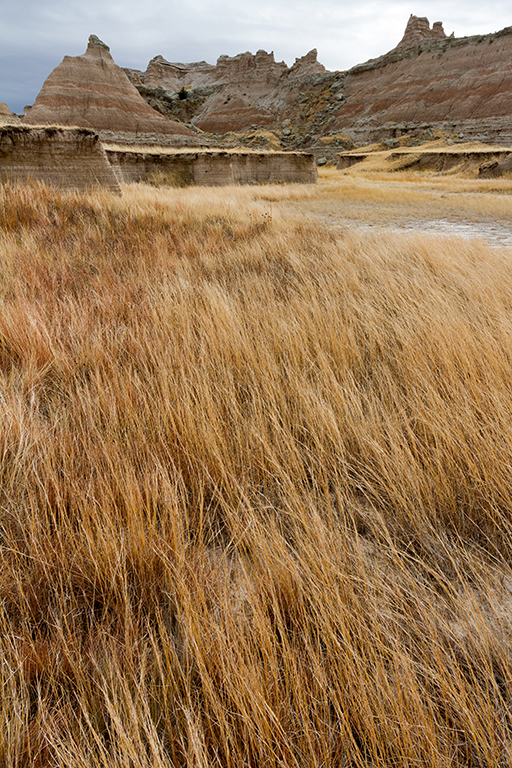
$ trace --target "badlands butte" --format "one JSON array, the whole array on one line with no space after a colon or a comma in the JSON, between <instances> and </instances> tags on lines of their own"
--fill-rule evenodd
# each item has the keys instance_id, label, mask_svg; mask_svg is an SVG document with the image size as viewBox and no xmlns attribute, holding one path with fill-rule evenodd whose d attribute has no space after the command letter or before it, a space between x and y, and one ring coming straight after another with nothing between
<instances>
[{"instance_id":1,"label":"badlands butte","mask_svg":"<svg viewBox=\"0 0 512 768\"><path fill-rule=\"evenodd\" d=\"M418 141L432 139L432 131L440 131L457 140L474 140L510 146L512 141L512 26L494 33L459 38L446 34L441 23L410 15L403 37L392 51L345 71L328 71L318 62L316 49L309 52L289 67L264 51L220 57L215 65L203 61L188 64L171 62L159 54L150 61L145 72L116 67L107 46L92 35L85 55L65 58L46 80L35 103L22 120L26 124L59 124L93 128L106 138L130 142L135 137L166 143L190 144L217 142L228 134L260 131L258 136L244 138L264 148L338 150L385 140L391 144L405 134L412 134Z\"/></svg>"},{"instance_id":2,"label":"badlands butte","mask_svg":"<svg viewBox=\"0 0 512 768\"><path fill-rule=\"evenodd\" d=\"M25 108L23 116L12 115L5 104L0 104L0 174L4 177L61 179L63 186L74 186L78 177L82 188L92 182L118 189L119 182L159 178L163 184L198 184L258 183L275 181L314 183L317 177L315 158L319 165L337 160L340 170L365 159L365 155L355 155L357 148L379 143L378 149L392 152L441 138L452 143L479 142L493 146L471 157L483 176L510 172L512 153L503 149L512 146L512 26L494 33L460 38L445 33L442 23L411 15L401 40L390 52L345 71L326 71L314 49L288 66L265 51L220 57L215 65L202 61L188 64L171 62L159 55L151 59L145 71L117 67L108 46L93 34L83 55L65 57L46 79L34 104ZM443 171L461 159L451 153L449 158L421 158ZM258 159L247 154L235 157L224 150L243 147L261 151ZM420 159L410 156L400 166L421 166ZM190 153L187 158L171 154L176 148ZM100 139L100 145L84 134L87 129ZM46 133L44 126L57 126L60 132ZM87 152L79 169L77 163L81 151ZM87 164L94 155L94 169L87 171ZM65 170L67 158L76 171ZM54 166L57 156L63 173Z\"/></svg>"},{"instance_id":3,"label":"badlands butte","mask_svg":"<svg viewBox=\"0 0 512 768\"><path fill-rule=\"evenodd\" d=\"M430 139L429 131L438 130L463 138L510 145L512 138L511 114L512 110L512 26L491 34L459 38L447 36L440 21L431 27L427 19L411 15L402 40L390 52L345 71L328 72L318 61L315 49L288 68L284 62L275 62L273 54L259 51L254 55L247 52L234 57L221 56L215 66L202 62L191 64L170 63L160 55L151 60L145 72L126 70L134 85L152 106L171 117L189 120L197 128L210 132L244 131L256 125L277 133L282 145L296 148L313 146L322 137L337 136L337 143L344 146L396 139L409 132Z\"/></svg>"}]
</instances>

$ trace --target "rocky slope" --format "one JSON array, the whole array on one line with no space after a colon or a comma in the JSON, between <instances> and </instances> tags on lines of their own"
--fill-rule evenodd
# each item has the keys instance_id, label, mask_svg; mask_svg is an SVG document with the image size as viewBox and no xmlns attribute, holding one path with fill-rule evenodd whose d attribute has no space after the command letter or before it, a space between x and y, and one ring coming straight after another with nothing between
<instances>
[{"instance_id":1,"label":"rocky slope","mask_svg":"<svg viewBox=\"0 0 512 768\"><path fill-rule=\"evenodd\" d=\"M284 62L276 62L273 54L260 50L254 55L248 52L233 57L221 56L215 65L199 62L187 65L168 62L161 55L152 59L144 73L136 70L125 70L139 91L153 107L166 114L192 120L193 124L203 131L218 133L245 130L255 124L260 126L275 125L277 113L293 103L294 98L299 97L301 84L313 76L325 73L325 67L317 61L317 51L314 49L296 61L290 69Z\"/></svg>"},{"instance_id":2,"label":"rocky slope","mask_svg":"<svg viewBox=\"0 0 512 768\"><path fill-rule=\"evenodd\" d=\"M289 68L282 62L275 62L273 54L260 51L254 55L246 53L233 57L221 57L215 65L199 62L192 64L170 63L160 56L153 58L145 73L127 69L128 76L150 105L161 113L189 121L204 131L224 134L229 131L244 131L262 125L278 134L282 147L326 146L326 153L351 142L362 144L380 140L395 141L403 134L414 134L421 140L440 130L457 139L475 139L509 145L512 141L512 26L491 34L459 38L446 35L440 21L430 25L427 19L411 16L403 38L391 52L346 71L328 72L317 62L316 51L312 51Z\"/></svg>"},{"instance_id":3,"label":"rocky slope","mask_svg":"<svg viewBox=\"0 0 512 768\"><path fill-rule=\"evenodd\" d=\"M193 136L193 132L183 124L169 119L152 109L140 95L121 68L116 65L106 45L92 34L85 54L74 57L66 56L60 65L46 79L34 104L23 119L23 123L33 125L56 124L66 126L78 126L93 129L107 135L113 134L117 136L124 133L141 136L154 134L186 137Z\"/></svg>"}]
</instances>

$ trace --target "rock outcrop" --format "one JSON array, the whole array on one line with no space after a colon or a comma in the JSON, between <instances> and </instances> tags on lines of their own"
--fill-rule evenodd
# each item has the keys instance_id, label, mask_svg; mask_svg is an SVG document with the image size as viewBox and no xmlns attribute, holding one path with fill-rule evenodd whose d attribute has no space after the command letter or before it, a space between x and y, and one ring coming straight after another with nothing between
<instances>
[{"instance_id":1,"label":"rock outcrop","mask_svg":"<svg viewBox=\"0 0 512 768\"><path fill-rule=\"evenodd\" d=\"M115 193L120 194L120 188L97 133L87 129L40 126L32 127L21 125L0 126L0 181L41 181L65 189L88 191L95 188L105 188Z\"/></svg>"},{"instance_id":2,"label":"rock outcrop","mask_svg":"<svg viewBox=\"0 0 512 768\"><path fill-rule=\"evenodd\" d=\"M175 186L201 185L210 186L269 183L316 183L318 175L314 156L308 153L296 152L237 152L215 151L163 153L112 150L106 149L107 155L119 181L126 183L138 181Z\"/></svg>"},{"instance_id":3,"label":"rock outcrop","mask_svg":"<svg viewBox=\"0 0 512 768\"><path fill-rule=\"evenodd\" d=\"M11 124L15 124L20 122L18 115L12 113L6 103L0 103L0 125Z\"/></svg>"},{"instance_id":4,"label":"rock outcrop","mask_svg":"<svg viewBox=\"0 0 512 768\"><path fill-rule=\"evenodd\" d=\"M300 80L325 72L324 66L318 62L316 48L297 60L289 69L285 62L276 62L273 54L260 50L255 54L244 52L233 57L219 56L216 65L210 65L203 61L190 64L172 63L159 56L150 60L146 72L126 69L131 80L150 103L169 114L182 113L187 105L179 102L178 92L182 90L181 101L193 106L192 122L203 131L222 133L245 130L254 125L267 126L275 121L276 105L294 101L299 94Z\"/></svg>"},{"instance_id":5,"label":"rock outcrop","mask_svg":"<svg viewBox=\"0 0 512 768\"><path fill-rule=\"evenodd\" d=\"M317 60L318 53L316 47L302 57L296 58L295 62L290 70L290 76L293 77L298 75L311 74L326 72L325 67Z\"/></svg>"},{"instance_id":6,"label":"rock outcrop","mask_svg":"<svg viewBox=\"0 0 512 768\"><path fill-rule=\"evenodd\" d=\"M397 48L407 48L414 45L418 42L433 39L443 39L447 37L443 28L442 22L434 22L432 29L430 27L429 20L425 17L417 17L411 13L404 35ZM452 32L452 37L454 36Z\"/></svg>"},{"instance_id":7,"label":"rock outcrop","mask_svg":"<svg viewBox=\"0 0 512 768\"><path fill-rule=\"evenodd\" d=\"M340 136L339 149L347 139L359 144L398 139L406 133L426 140L434 128L457 140L478 140L512 146L512 27L490 34L459 38L446 34L440 21L431 26L427 18L411 16L401 42L388 53L345 71L328 72L318 63L315 50L298 60L289 68L263 51L231 57L220 57L216 65L199 62L192 64L171 64L160 56L151 61L146 72L129 71L130 77L148 102L166 114L188 120L204 131L219 133L246 131L256 126L264 126L279 136L282 148L315 148L324 136Z\"/></svg>"},{"instance_id":8,"label":"rock outcrop","mask_svg":"<svg viewBox=\"0 0 512 768\"><path fill-rule=\"evenodd\" d=\"M193 132L183 124L173 121L153 110L141 96L121 68L116 65L107 46L92 34L85 54L74 57L66 56L45 81L34 104L22 121L33 126L52 124L86 127L96 131L114 134L121 132L138 135L151 134L192 136Z\"/></svg>"},{"instance_id":9,"label":"rock outcrop","mask_svg":"<svg viewBox=\"0 0 512 768\"><path fill-rule=\"evenodd\" d=\"M49 75L35 103L23 119L23 123L77 125L98 129L103 140L127 143L198 145L218 142L218 137L198 136L199 131L223 135L264 129L276 136L282 149L306 149L329 159L352 142L361 145L383 140L397 142L405 133L418 143L436 131L457 141L477 140L507 146L512 146L512 26L491 34L459 38L447 36L440 21L431 26L427 18L411 16L401 42L388 53L345 71L329 72L319 63L314 49L289 67L264 51L219 57L215 65L202 61L187 64L168 61L159 55L151 59L145 72L119 69L115 64L106 45L92 35L85 55L67 58ZM333 137L327 153L322 140Z\"/></svg>"},{"instance_id":10,"label":"rock outcrop","mask_svg":"<svg viewBox=\"0 0 512 768\"><path fill-rule=\"evenodd\" d=\"M509 178L512 174L512 153L509 153L507 156L485 162L480 167L478 177L481 178L495 178L503 176L508 176Z\"/></svg>"},{"instance_id":11,"label":"rock outcrop","mask_svg":"<svg viewBox=\"0 0 512 768\"><path fill-rule=\"evenodd\" d=\"M413 149L404 147L396 151L379 149L368 152L346 152L338 153L337 169L343 170L368 160L370 170L404 170L409 169L439 173L463 172L472 174L479 168L481 176L485 175L482 169L493 169L498 166L502 167L511 157L510 149L502 149L473 144L447 147L434 147Z\"/></svg>"},{"instance_id":12,"label":"rock outcrop","mask_svg":"<svg viewBox=\"0 0 512 768\"><path fill-rule=\"evenodd\" d=\"M493 34L460 38L429 38L415 43L413 47L399 47L380 58L352 68L345 74L343 91L345 99L333 122L333 130L343 130L361 143L388 138L397 138L406 133L434 128L465 140L471 139L508 145L512 143L512 27Z\"/></svg>"}]
</instances>

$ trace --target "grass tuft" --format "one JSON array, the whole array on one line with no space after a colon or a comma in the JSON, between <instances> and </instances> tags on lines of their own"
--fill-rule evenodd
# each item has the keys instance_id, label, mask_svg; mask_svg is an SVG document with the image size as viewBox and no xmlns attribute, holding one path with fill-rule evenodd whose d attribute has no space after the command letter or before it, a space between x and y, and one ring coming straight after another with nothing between
<instances>
[{"instance_id":1,"label":"grass tuft","mask_svg":"<svg viewBox=\"0 0 512 768\"><path fill-rule=\"evenodd\" d=\"M0 187L0 539L2 567L0 571L0 764L10 766L103 768L193 766L296 768L330 766L506 766L512 762L510 705L512 700L511 424L512 288L509 251L488 248L483 242L334 230L284 213L284 207L324 194L292 187L169 190L127 186L123 198L57 192L35 185Z\"/></svg>"}]
</instances>

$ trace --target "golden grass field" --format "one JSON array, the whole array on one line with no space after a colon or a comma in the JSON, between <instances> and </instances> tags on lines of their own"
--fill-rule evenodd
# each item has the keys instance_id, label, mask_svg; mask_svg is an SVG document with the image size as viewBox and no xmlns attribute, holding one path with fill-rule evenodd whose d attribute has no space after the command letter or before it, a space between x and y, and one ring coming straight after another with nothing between
<instances>
[{"instance_id":1,"label":"golden grass field","mask_svg":"<svg viewBox=\"0 0 512 768\"><path fill-rule=\"evenodd\" d=\"M473 241L326 227L321 215L331 205L354 220L420 213L444 195L443 216L507 218L511 208L510 185L463 180L363 179L324 171L319 186L168 189L129 185L122 197L60 193L41 186L0 187L0 467L0 624L1 628L0 765L12 768L403 768L502 768L512 763L512 267L512 251Z\"/></svg>"}]
</instances>

